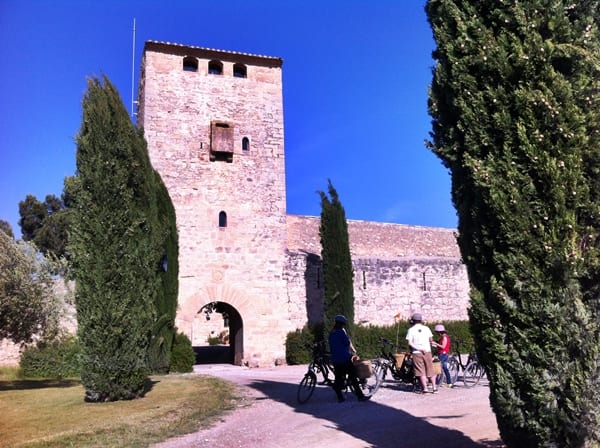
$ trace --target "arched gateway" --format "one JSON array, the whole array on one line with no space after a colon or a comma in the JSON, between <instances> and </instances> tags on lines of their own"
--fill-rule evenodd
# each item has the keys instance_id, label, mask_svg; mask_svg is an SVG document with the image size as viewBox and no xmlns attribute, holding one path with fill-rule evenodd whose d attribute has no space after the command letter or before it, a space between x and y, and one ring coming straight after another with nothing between
<instances>
[{"instance_id":1,"label":"arched gateway","mask_svg":"<svg viewBox=\"0 0 600 448\"><path fill-rule=\"evenodd\" d=\"M210 302L202 307L197 314L192 327L192 336L191 341L197 356L197 363L229 363L237 365L242 365L244 351L243 346L243 321L239 312L230 304L223 302Z\"/></svg>"}]
</instances>

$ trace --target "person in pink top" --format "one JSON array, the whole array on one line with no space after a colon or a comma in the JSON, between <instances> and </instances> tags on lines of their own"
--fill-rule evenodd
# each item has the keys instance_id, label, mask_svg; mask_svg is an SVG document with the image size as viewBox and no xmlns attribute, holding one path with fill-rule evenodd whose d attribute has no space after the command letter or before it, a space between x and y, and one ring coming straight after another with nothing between
<instances>
[{"instance_id":1,"label":"person in pink top","mask_svg":"<svg viewBox=\"0 0 600 448\"><path fill-rule=\"evenodd\" d=\"M411 326L407 333L406 338L412 354L413 364L415 376L419 377L423 389L423 393L437 393L436 376L433 365L431 349L431 345L433 341L433 335L430 329L426 326L422 324L422 315L419 313L414 313L411 318ZM431 392L427 386L427 380L429 380L432 386Z\"/></svg>"},{"instance_id":2,"label":"person in pink top","mask_svg":"<svg viewBox=\"0 0 600 448\"><path fill-rule=\"evenodd\" d=\"M438 347L438 356L442 366L442 370L446 378L446 387L453 388L452 380L450 372L448 368L448 361L451 344L451 340L443 324L438 324L434 327L434 331L440 336L438 342L432 344Z\"/></svg>"}]
</instances>

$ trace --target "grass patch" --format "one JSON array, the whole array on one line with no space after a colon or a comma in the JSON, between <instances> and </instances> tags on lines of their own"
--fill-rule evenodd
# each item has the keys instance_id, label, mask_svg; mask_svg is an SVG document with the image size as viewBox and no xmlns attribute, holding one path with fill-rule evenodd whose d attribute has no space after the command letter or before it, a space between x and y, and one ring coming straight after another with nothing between
<instances>
[{"instance_id":1,"label":"grass patch","mask_svg":"<svg viewBox=\"0 0 600 448\"><path fill-rule=\"evenodd\" d=\"M153 387L145 397L133 400L104 403L84 403L84 388L76 380L50 381L0 380L0 447L121 447L143 447L176 436L192 432L211 423L215 417L235 407L236 401L240 396L235 385L213 377L193 375L152 376Z\"/></svg>"},{"instance_id":2,"label":"grass patch","mask_svg":"<svg viewBox=\"0 0 600 448\"><path fill-rule=\"evenodd\" d=\"M9 381L14 381L20 379L23 377L21 369L19 367L5 366L0 366L0 382Z\"/></svg>"}]
</instances>

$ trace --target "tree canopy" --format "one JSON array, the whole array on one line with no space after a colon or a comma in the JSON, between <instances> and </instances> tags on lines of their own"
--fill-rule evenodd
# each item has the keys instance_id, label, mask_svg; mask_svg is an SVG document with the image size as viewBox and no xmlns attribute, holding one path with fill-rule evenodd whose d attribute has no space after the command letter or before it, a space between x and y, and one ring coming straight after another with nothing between
<instances>
[{"instance_id":1,"label":"tree canopy","mask_svg":"<svg viewBox=\"0 0 600 448\"><path fill-rule=\"evenodd\" d=\"M597 1L534 0L530 1L428 0L426 9L437 46L434 52L435 66L429 104L433 128L430 146L452 174L452 197L459 217L459 244L472 287L470 317L478 352L490 377L491 399L503 440L510 446L589 446L600 443L599 391L597 381L600 352L600 107L600 37L598 30L600 11Z\"/></svg>"},{"instance_id":2,"label":"tree canopy","mask_svg":"<svg viewBox=\"0 0 600 448\"><path fill-rule=\"evenodd\" d=\"M34 335L42 339L51 339L58 333L60 321L63 312L62 303L54 292L54 280L52 274L57 268L56 261L40 256L35 246L23 241L17 242L4 232L0 230L0 339L6 338L18 344L31 342Z\"/></svg>"},{"instance_id":3,"label":"tree canopy","mask_svg":"<svg viewBox=\"0 0 600 448\"><path fill-rule=\"evenodd\" d=\"M328 194L322 191L317 191L321 199L321 218L319 232L322 247L321 254L323 266L324 292L324 324L332 327L336 314L343 314L347 318L350 329L354 322L354 303L353 270L349 242L348 228L344 209L341 203L337 192L329 179L328 184Z\"/></svg>"},{"instance_id":4,"label":"tree canopy","mask_svg":"<svg viewBox=\"0 0 600 448\"><path fill-rule=\"evenodd\" d=\"M84 97L82 125L77 140L77 174L66 185L71 204L72 222L69 248L76 282L76 302L78 325L78 334L83 350L82 382L86 390L86 401L100 401L134 398L144 394L148 370L148 350L153 329L157 321L157 297L160 288L159 269L161 259L164 255L164 237L161 232L166 226L159 227L156 176L151 166L143 133L134 127L115 87L105 77L101 80L95 78L88 81L88 89Z\"/></svg>"}]
</instances>

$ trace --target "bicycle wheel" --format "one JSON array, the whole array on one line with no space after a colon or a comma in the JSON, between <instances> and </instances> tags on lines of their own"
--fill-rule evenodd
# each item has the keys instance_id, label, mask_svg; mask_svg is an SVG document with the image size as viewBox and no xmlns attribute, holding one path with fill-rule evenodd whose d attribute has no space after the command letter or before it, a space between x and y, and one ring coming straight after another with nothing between
<instances>
[{"instance_id":1,"label":"bicycle wheel","mask_svg":"<svg viewBox=\"0 0 600 448\"><path fill-rule=\"evenodd\" d=\"M465 387L472 387L477 385L482 375L482 369L477 361L472 361L465 367L463 378Z\"/></svg>"},{"instance_id":2,"label":"bicycle wheel","mask_svg":"<svg viewBox=\"0 0 600 448\"><path fill-rule=\"evenodd\" d=\"M380 383L384 381L387 373L388 365L386 360L379 358L372 360L371 365L373 373L373 374L378 376L379 378Z\"/></svg>"},{"instance_id":3,"label":"bicycle wheel","mask_svg":"<svg viewBox=\"0 0 600 448\"><path fill-rule=\"evenodd\" d=\"M310 371L305 374L298 387L297 394L297 399L300 404L304 403L308 401L312 395L315 389L317 380L315 372Z\"/></svg>"},{"instance_id":4,"label":"bicycle wheel","mask_svg":"<svg viewBox=\"0 0 600 448\"><path fill-rule=\"evenodd\" d=\"M450 356L448 360L448 368L450 373L452 384L456 383L458 377L459 367L459 363L455 356Z\"/></svg>"},{"instance_id":5,"label":"bicycle wheel","mask_svg":"<svg viewBox=\"0 0 600 448\"><path fill-rule=\"evenodd\" d=\"M371 396L375 394L378 390L383 380L383 370L377 360L371 360L371 371L372 373L370 377L359 381L360 386L362 391L365 396Z\"/></svg>"}]
</instances>

